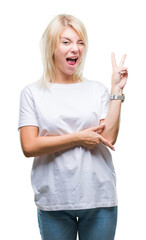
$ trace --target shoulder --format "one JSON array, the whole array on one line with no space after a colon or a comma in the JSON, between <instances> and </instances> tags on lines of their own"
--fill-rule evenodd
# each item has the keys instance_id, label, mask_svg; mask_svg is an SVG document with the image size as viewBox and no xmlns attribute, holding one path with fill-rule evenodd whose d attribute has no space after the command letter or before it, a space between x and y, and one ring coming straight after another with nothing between
<instances>
[{"instance_id":1,"label":"shoulder","mask_svg":"<svg viewBox=\"0 0 146 240\"><path fill-rule=\"evenodd\" d=\"M23 95L36 96L42 91L42 87L41 89L39 81L35 81L37 82L32 83L28 85L27 85L22 89L20 94Z\"/></svg>"},{"instance_id":2,"label":"shoulder","mask_svg":"<svg viewBox=\"0 0 146 240\"><path fill-rule=\"evenodd\" d=\"M38 82L33 82L35 83L32 83L28 85L26 85L26 86L22 88L21 92L33 91L39 87L39 86Z\"/></svg>"}]
</instances>

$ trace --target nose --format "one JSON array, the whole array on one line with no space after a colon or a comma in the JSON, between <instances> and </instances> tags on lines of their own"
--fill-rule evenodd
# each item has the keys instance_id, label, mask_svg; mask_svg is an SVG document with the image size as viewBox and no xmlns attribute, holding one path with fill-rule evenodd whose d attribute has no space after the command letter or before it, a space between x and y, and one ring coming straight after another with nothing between
<instances>
[{"instance_id":1,"label":"nose","mask_svg":"<svg viewBox=\"0 0 146 240\"><path fill-rule=\"evenodd\" d=\"M71 48L71 52L77 53L79 50L78 46L75 42L75 44L73 44Z\"/></svg>"}]
</instances>

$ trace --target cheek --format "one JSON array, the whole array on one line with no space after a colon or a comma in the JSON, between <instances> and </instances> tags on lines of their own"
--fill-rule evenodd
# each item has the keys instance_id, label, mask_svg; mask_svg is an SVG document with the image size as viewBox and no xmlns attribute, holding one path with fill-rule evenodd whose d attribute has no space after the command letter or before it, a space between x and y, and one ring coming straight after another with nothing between
<instances>
[{"instance_id":1,"label":"cheek","mask_svg":"<svg viewBox=\"0 0 146 240\"><path fill-rule=\"evenodd\" d=\"M84 57L85 52L85 48L81 48L80 51L80 58L81 62Z\"/></svg>"},{"instance_id":2,"label":"cheek","mask_svg":"<svg viewBox=\"0 0 146 240\"><path fill-rule=\"evenodd\" d=\"M85 50L85 47L83 45L80 49L80 53L83 54Z\"/></svg>"},{"instance_id":3,"label":"cheek","mask_svg":"<svg viewBox=\"0 0 146 240\"><path fill-rule=\"evenodd\" d=\"M54 53L55 58L57 59L64 55L64 48L60 46L57 48L56 49Z\"/></svg>"},{"instance_id":4,"label":"cheek","mask_svg":"<svg viewBox=\"0 0 146 240\"><path fill-rule=\"evenodd\" d=\"M67 54L69 50L69 47L61 45L59 48L59 51L62 56Z\"/></svg>"},{"instance_id":5,"label":"cheek","mask_svg":"<svg viewBox=\"0 0 146 240\"><path fill-rule=\"evenodd\" d=\"M55 50L54 57L54 63L57 64L61 62L62 56L62 51L61 53L58 49L56 52Z\"/></svg>"}]
</instances>

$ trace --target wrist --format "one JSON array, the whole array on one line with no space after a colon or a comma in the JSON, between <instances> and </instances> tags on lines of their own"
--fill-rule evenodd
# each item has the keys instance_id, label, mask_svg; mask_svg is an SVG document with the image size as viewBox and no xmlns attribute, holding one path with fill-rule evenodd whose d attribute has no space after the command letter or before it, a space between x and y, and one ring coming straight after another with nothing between
<instances>
[{"instance_id":1,"label":"wrist","mask_svg":"<svg viewBox=\"0 0 146 240\"><path fill-rule=\"evenodd\" d=\"M123 93L123 89L119 88L113 87L111 89L111 95L122 95Z\"/></svg>"},{"instance_id":2,"label":"wrist","mask_svg":"<svg viewBox=\"0 0 146 240\"><path fill-rule=\"evenodd\" d=\"M82 140L83 137L81 131L73 133L74 137L74 141L75 145L81 145L83 138Z\"/></svg>"},{"instance_id":3,"label":"wrist","mask_svg":"<svg viewBox=\"0 0 146 240\"><path fill-rule=\"evenodd\" d=\"M125 95L123 94L121 95L110 95L110 100L119 100L123 102L124 102L125 98Z\"/></svg>"}]
</instances>

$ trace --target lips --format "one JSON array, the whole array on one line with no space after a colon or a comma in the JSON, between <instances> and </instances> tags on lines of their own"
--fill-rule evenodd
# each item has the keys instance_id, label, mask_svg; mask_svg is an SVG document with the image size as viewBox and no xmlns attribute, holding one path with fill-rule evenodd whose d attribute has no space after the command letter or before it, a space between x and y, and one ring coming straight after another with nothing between
<instances>
[{"instance_id":1,"label":"lips","mask_svg":"<svg viewBox=\"0 0 146 240\"><path fill-rule=\"evenodd\" d=\"M78 59L78 57L69 57L67 58L66 59L66 60L69 66L71 67L75 67L77 63Z\"/></svg>"}]
</instances>

